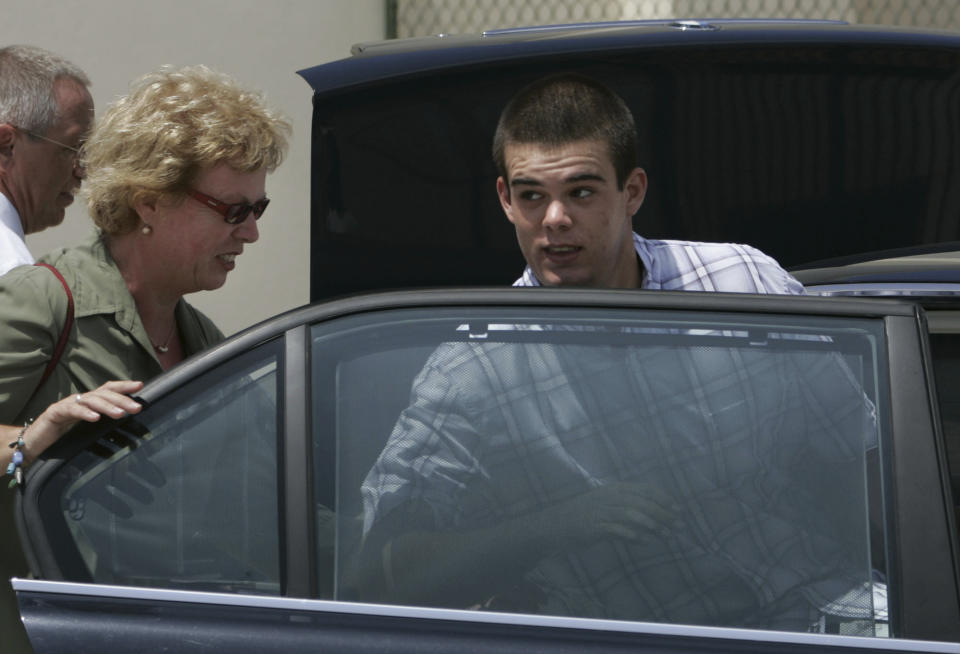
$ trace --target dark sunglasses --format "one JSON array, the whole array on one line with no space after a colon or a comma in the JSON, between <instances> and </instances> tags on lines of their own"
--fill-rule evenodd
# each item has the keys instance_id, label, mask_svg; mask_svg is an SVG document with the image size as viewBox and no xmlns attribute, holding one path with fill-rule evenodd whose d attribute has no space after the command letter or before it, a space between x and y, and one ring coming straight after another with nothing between
<instances>
[{"instance_id":1,"label":"dark sunglasses","mask_svg":"<svg viewBox=\"0 0 960 654\"><path fill-rule=\"evenodd\" d=\"M235 225L244 222L252 211L255 219L259 219L269 203L269 198L263 198L253 203L242 203L228 204L214 198L196 190L187 191L189 196L211 208L221 214L228 224Z\"/></svg>"}]
</instances>

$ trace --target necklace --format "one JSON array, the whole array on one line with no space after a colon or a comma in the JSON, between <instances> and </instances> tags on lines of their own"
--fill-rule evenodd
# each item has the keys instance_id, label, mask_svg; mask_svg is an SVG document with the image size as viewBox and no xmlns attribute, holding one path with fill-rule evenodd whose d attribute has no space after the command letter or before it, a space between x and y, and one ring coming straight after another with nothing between
<instances>
[{"instance_id":1,"label":"necklace","mask_svg":"<svg viewBox=\"0 0 960 654\"><path fill-rule=\"evenodd\" d=\"M162 345L158 345L151 340L151 344L156 351L161 354L166 354L169 350L169 345L174 334L176 326L176 320L174 320L172 324L171 328L166 339Z\"/></svg>"}]
</instances>

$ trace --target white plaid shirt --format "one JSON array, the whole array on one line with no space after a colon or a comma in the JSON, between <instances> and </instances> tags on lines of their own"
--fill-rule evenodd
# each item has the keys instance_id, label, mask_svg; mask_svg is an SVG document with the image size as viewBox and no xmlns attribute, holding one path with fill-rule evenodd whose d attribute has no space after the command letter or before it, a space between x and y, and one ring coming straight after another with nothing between
<instances>
[{"instance_id":1,"label":"white plaid shirt","mask_svg":"<svg viewBox=\"0 0 960 654\"><path fill-rule=\"evenodd\" d=\"M636 251L644 269L641 288L655 290L684 290L784 294L804 294L803 286L778 265L775 260L753 247L739 244L704 243L668 240L647 240L634 232L633 237ZM541 286L529 265L513 286Z\"/></svg>"}]
</instances>

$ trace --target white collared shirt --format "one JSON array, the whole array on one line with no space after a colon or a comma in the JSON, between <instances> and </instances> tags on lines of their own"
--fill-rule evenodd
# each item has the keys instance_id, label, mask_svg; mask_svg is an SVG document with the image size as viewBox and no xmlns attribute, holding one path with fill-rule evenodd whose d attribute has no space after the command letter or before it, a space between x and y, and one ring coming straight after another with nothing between
<instances>
[{"instance_id":1,"label":"white collared shirt","mask_svg":"<svg viewBox=\"0 0 960 654\"><path fill-rule=\"evenodd\" d=\"M24 233L19 214L16 209L6 196L0 193L0 276L15 267L22 265L30 265L34 263L34 259L27 248Z\"/></svg>"}]
</instances>

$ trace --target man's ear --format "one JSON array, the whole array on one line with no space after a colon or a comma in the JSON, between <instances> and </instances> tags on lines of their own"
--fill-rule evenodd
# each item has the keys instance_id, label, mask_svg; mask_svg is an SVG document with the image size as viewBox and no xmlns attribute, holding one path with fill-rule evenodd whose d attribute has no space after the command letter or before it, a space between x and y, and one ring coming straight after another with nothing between
<instances>
[{"instance_id":1,"label":"man's ear","mask_svg":"<svg viewBox=\"0 0 960 654\"><path fill-rule=\"evenodd\" d=\"M626 207L628 216L632 217L639 209L644 200L648 184L646 173L644 169L639 167L632 170L624 182L624 190L626 193Z\"/></svg>"},{"instance_id":2,"label":"man's ear","mask_svg":"<svg viewBox=\"0 0 960 654\"><path fill-rule=\"evenodd\" d=\"M502 207L507 218L511 223L515 222L512 213L512 207L510 189L506 180L501 175L497 180L497 193Z\"/></svg>"},{"instance_id":3,"label":"man's ear","mask_svg":"<svg viewBox=\"0 0 960 654\"><path fill-rule=\"evenodd\" d=\"M12 156L16 137L16 129L8 123L0 123L0 157L5 159Z\"/></svg>"}]
</instances>

